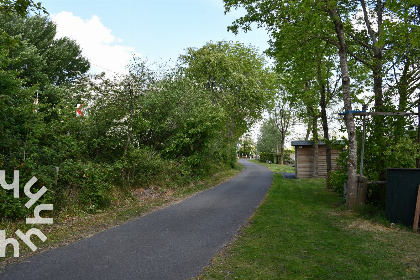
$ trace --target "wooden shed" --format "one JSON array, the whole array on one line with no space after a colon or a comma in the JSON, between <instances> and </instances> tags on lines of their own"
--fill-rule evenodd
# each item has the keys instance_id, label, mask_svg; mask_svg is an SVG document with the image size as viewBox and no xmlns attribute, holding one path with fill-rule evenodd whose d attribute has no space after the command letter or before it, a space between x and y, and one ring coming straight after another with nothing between
<instances>
[{"instance_id":1,"label":"wooden shed","mask_svg":"<svg viewBox=\"0 0 420 280\"><path fill-rule=\"evenodd\" d=\"M313 174L314 152L314 141L292 141L291 145L295 147L295 172L296 178L312 178ZM318 177L326 177L327 173L326 152L326 145L323 141L319 141L318 146ZM336 158L337 160L339 152L336 150L331 150L332 166L332 170L337 169Z\"/></svg>"}]
</instances>

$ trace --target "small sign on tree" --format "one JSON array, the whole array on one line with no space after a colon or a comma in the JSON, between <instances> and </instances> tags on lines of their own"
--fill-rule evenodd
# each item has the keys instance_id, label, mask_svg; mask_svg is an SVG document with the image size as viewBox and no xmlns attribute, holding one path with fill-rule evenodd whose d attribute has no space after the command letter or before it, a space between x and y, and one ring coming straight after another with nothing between
<instances>
[{"instance_id":1,"label":"small sign on tree","mask_svg":"<svg viewBox=\"0 0 420 280\"><path fill-rule=\"evenodd\" d=\"M85 104L77 104L77 107L76 116L84 116L84 114L82 110L82 109L84 105Z\"/></svg>"}]
</instances>

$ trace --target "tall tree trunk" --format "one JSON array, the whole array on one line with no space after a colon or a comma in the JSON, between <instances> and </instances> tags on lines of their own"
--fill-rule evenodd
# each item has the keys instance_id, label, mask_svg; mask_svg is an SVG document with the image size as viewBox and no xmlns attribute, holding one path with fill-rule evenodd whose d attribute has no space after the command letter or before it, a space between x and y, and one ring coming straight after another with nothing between
<instances>
[{"instance_id":1,"label":"tall tree trunk","mask_svg":"<svg viewBox=\"0 0 420 280\"><path fill-rule=\"evenodd\" d=\"M349 146L348 167L348 179L347 183L346 206L347 209L354 209L357 205L357 186L358 182L357 175L357 139L354 118L352 114L348 113L345 117L345 122L348 136ZM347 112L352 111L352 107L350 91L350 81L347 58L347 47L344 32L344 27L337 9L337 5L327 10L334 25L336 34L338 41L340 62L340 66L342 75L342 88L344 108Z\"/></svg>"},{"instance_id":2,"label":"tall tree trunk","mask_svg":"<svg viewBox=\"0 0 420 280\"><path fill-rule=\"evenodd\" d=\"M279 104L278 108L278 111L275 111L274 116L274 120L278 130L279 131L281 135L280 150L280 162L282 166L284 163L284 149L285 139L290 125L292 121L292 115L291 115L287 105L285 104Z\"/></svg>"},{"instance_id":3,"label":"tall tree trunk","mask_svg":"<svg viewBox=\"0 0 420 280\"><path fill-rule=\"evenodd\" d=\"M367 8L365 0L360 0L364 16L364 19L368 33L372 43L373 57L373 61L372 70L374 82L375 106L376 110L379 112L383 111L383 95L382 86L383 80L382 76L383 60L383 56L382 47L378 45L378 42L380 37L383 21L383 0L376 0L377 27L377 32L372 28L372 24L369 17L369 12Z\"/></svg>"},{"instance_id":4,"label":"tall tree trunk","mask_svg":"<svg viewBox=\"0 0 420 280\"><path fill-rule=\"evenodd\" d=\"M405 61L404 68L402 72L402 74L397 86L398 87L399 99L398 111L402 112L406 112L408 103L408 99L409 93L408 93L410 81L409 83L409 73L408 75L409 70L410 62L408 58L406 58ZM406 123L406 118L400 117L399 119L398 117L395 127L395 137L399 138L400 137L404 134Z\"/></svg>"},{"instance_id":5,"label":"tall tree trunk","mask_svg":"<svg viewBox=\"0 0 420 280\"><path fill-rule=\"evenodd\" d=\"M332 161L331 148L328 142L329 138L329 135L328 120L325 106L321 105L321 120L322 122L324 139L326 140L326 154L327 174L327 188L330 188L329 181L330 174L332 170ZM321 95L321 103L325 102L326 101L322 99L324 98L325 100L325 95L322 97Z\"/></svg>"},{"instance_id":6,"label":"tall tree trunk","mask_svg":"<svg viewBox=\"0 0 420 280\"><path fill-rule=\"evenodd\" d=\"M360 0L364 16L364 19L367 30L372 43L373 58L371 67L374 81L375 109L376 112L382 112L384 108L383 99L383 88L382 90L383 80L382 71L383 65L383 52L382 47L378 45L379 40L380 38L383 21L383 0L376 0L376 7L375 11L377 16L377 33L372 27L372 22L370 21L369 12L367 8L365 0ZM374 116L373 119L374 126L373 137L378 142L380 146L385 147L387 143L382 143L384 136L383 116ZM379 149L379 166L386 166L385 162L384 149ZM384 181L386 178L386 171L383 167L379 174L379 180Z\"/></svg>"},{"instance_id":7,"label":"tall tree trunk","mask_svg":"<svg viewBox=\"0 0 420 280\"><path fill-rule=\"evenodd\" d=\"M284 165L284 145L282 145L280 149L280 164L283 165Z\"/></svg>"},{"instance_id":8,"label":"tall tree trunk","mask_svg":"<svg viewBox=\"0 0 420 280\"><path fill-rule=\"evenodd\" d=\"M309 139L311 129L311 125L310 120L308 120L307 125L305 140L308 141Z\"/></svg>"},{"instance_id":9,"label":"tall tree trunk","mask_svg":"<svg viewBox=\"0 0 420 280\"><path fill-rule=\"evenodd\" d=\"M308 141L309 139L312 128L313 122L312 124L312 119L309 117L308 117L307 122L307 126L305 140ZM308 116L310 116L312 115L311 109L309 105L307 105L306 111ZM309 90L309 87L307 83L305 86L306 91L307 90Z\"/></svg>"},{"instance_id":10,"label":"tall tree trunk","mask_svg":"<svg viewBox=\"0 0 420 280\"><path fill-rule=\"evenodd\" d=\"M329 138L329 134L328 121L326 110L327 103L326 98L326 88L325 83L322 76L321 59L318 62L318 81L321 86L320 91L321 97L319 105L320 105L321 109L321 118L323 130L324 138L326 141L326 153L327 175L327 188L330 188L329 183L330 171L331 173L332 167L331 150L330 146L328 142Z\"/></svg>"},{"instance_id":11,"label":"tall tree trunk","mask_svg":"<svg viewBox=\"0 0 420 280\"><path fill-rule=\"evenodd\" d=\"M314 178L318 178L318 161L319 149L319 145L317 125L317 121L318 117L317 116L313 116L313 127L312 125L313 131L313 138L314 146L313 144L314 149L313 158L313 168L312 177Z\"/></svg>"},{"instance_id":12,"label":"tall tree trunk","mask_svg":"<svg viewBox=\"0 0 420 280\"><path fill-rule=\"evenodd\" d=\"M384 137L385 133L384 120L385 116L373 116L374 130L372 135L374 140L376 138L377 143L382 148L378 150L378 156L379 166L381 166L379 173L379 181L386 181L386 165L385 156L384 152L387 145L386 141ZM382 53L376 53L375 55L374 62L375 64L373 68L374 90L375 98L375 112L382 112L384 107L383 100L383 94L382 85L383 81L382 76Z\"/></svg>"},{"instance_id":13,"label":"tall tree trunk","mask_svg":"<svg viewBox=\"0 0 420 280\"><path fill-rule=\"evenodd\" d=\"M284 165L284 149L285 139L286 133L282 133L280 147L280 159L281 165Z\"/></svg>"},{"instance_id":14,"label":"tall tree trunk","mask_svg":"<svg viewBox=\"0 0 420 280\"><path fill-rule=\"evenodd\" d=\"M382 73L382 54L378 54L376 58L375 65L372 72L373 74L374 84L375 104L375 108L377 112L382 112L384 104L383 103L383 93L382 86L383 82Z\"/></svg>"}]
</instances>

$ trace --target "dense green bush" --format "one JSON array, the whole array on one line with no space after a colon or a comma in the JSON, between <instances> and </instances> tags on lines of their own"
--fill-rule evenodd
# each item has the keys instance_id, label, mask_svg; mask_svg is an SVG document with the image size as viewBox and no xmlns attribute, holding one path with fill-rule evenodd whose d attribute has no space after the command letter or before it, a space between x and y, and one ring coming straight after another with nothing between
<instances>
[{"instance_id":1,"label":"dense green bush","mask_svg":"<svg viewBox=\"0 0 420 280\"><path fill-rule=\"evenodd\" d=\"M112 197L112 192L111 191L113 187L107 177L107 169L102 166L98 164L86 164L84 170L81 171L82 177L82 182L78 189L79 204L81 208L91 212L107 207L110 205Z\"/></svg>"},{"instance_id":2,"label":"dense green bush","mask_svg":"<svg viewBox=\"0 0 420 280\"><path fill-rule=\"evenodd\" d=\"M347 174L344 170L340 169L336 170L330 171L330 173L328 185L335 191L341 194L343 194L344 189L344 185L347 181Z\"/></svg>"},{"instance_id":3,"label":"dense green bush","mask_svg":"<svg viewBox=\"0 0 420 280\"><path fill-rule=\"evenodd\" d=\"M27 217L29 212L29 211L25 206L26 201L27 201L26 197L14 198L13 193L13 191L7 191L2 188L0 188L0 217L4 218L13 219L22 219Z\"/></svg>"},{"instance_id":4,"label":"dense green bush","mask_svg":"<svg viewBox=\"0 0 420 280\"><path fill-rule=\"evenodd\" d=\"M284 153L284 163L287 164L291 165L295 164L295 159L294 161L291 157L291 153L293 153L293 151L285 150Z\"/></svg>"},{"instance_id":5,"label":"dense green bush","mask_svg":"<svg viewBox=\"0 0 420 280\"><path fill-rule=\"evenodd\" d=\"M265 153L260 153L259 156L259 161L262 162L268 162L266 161L274 162L275 156L275 154L273 153L263 152Z\"/></svg>"}]
</instances>

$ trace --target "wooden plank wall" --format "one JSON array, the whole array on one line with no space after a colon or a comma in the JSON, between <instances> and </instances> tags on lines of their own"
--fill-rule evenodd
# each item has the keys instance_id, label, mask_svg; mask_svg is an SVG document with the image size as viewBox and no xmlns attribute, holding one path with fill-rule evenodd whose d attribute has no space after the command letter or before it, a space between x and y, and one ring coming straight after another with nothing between
<instances>
[{"instance_id":1,"label":"wooden plank wall","mask_svg":"<svg viewBox=\"0 0 420 280\"><path fill-rule=\"evenodd\" d=\"M296 146L297 154L296 168L297 172L297 178L312 178L313 166L313 146ZM322 178L323 177L325 178L327 174L326 155L326 149L325 145L321 145L323 146L319 146L318 159L318 176ZM336 160L338 157L338 151L332 149L332 168L333 170L337 168Z\"/></svg>"}]
</instances>

